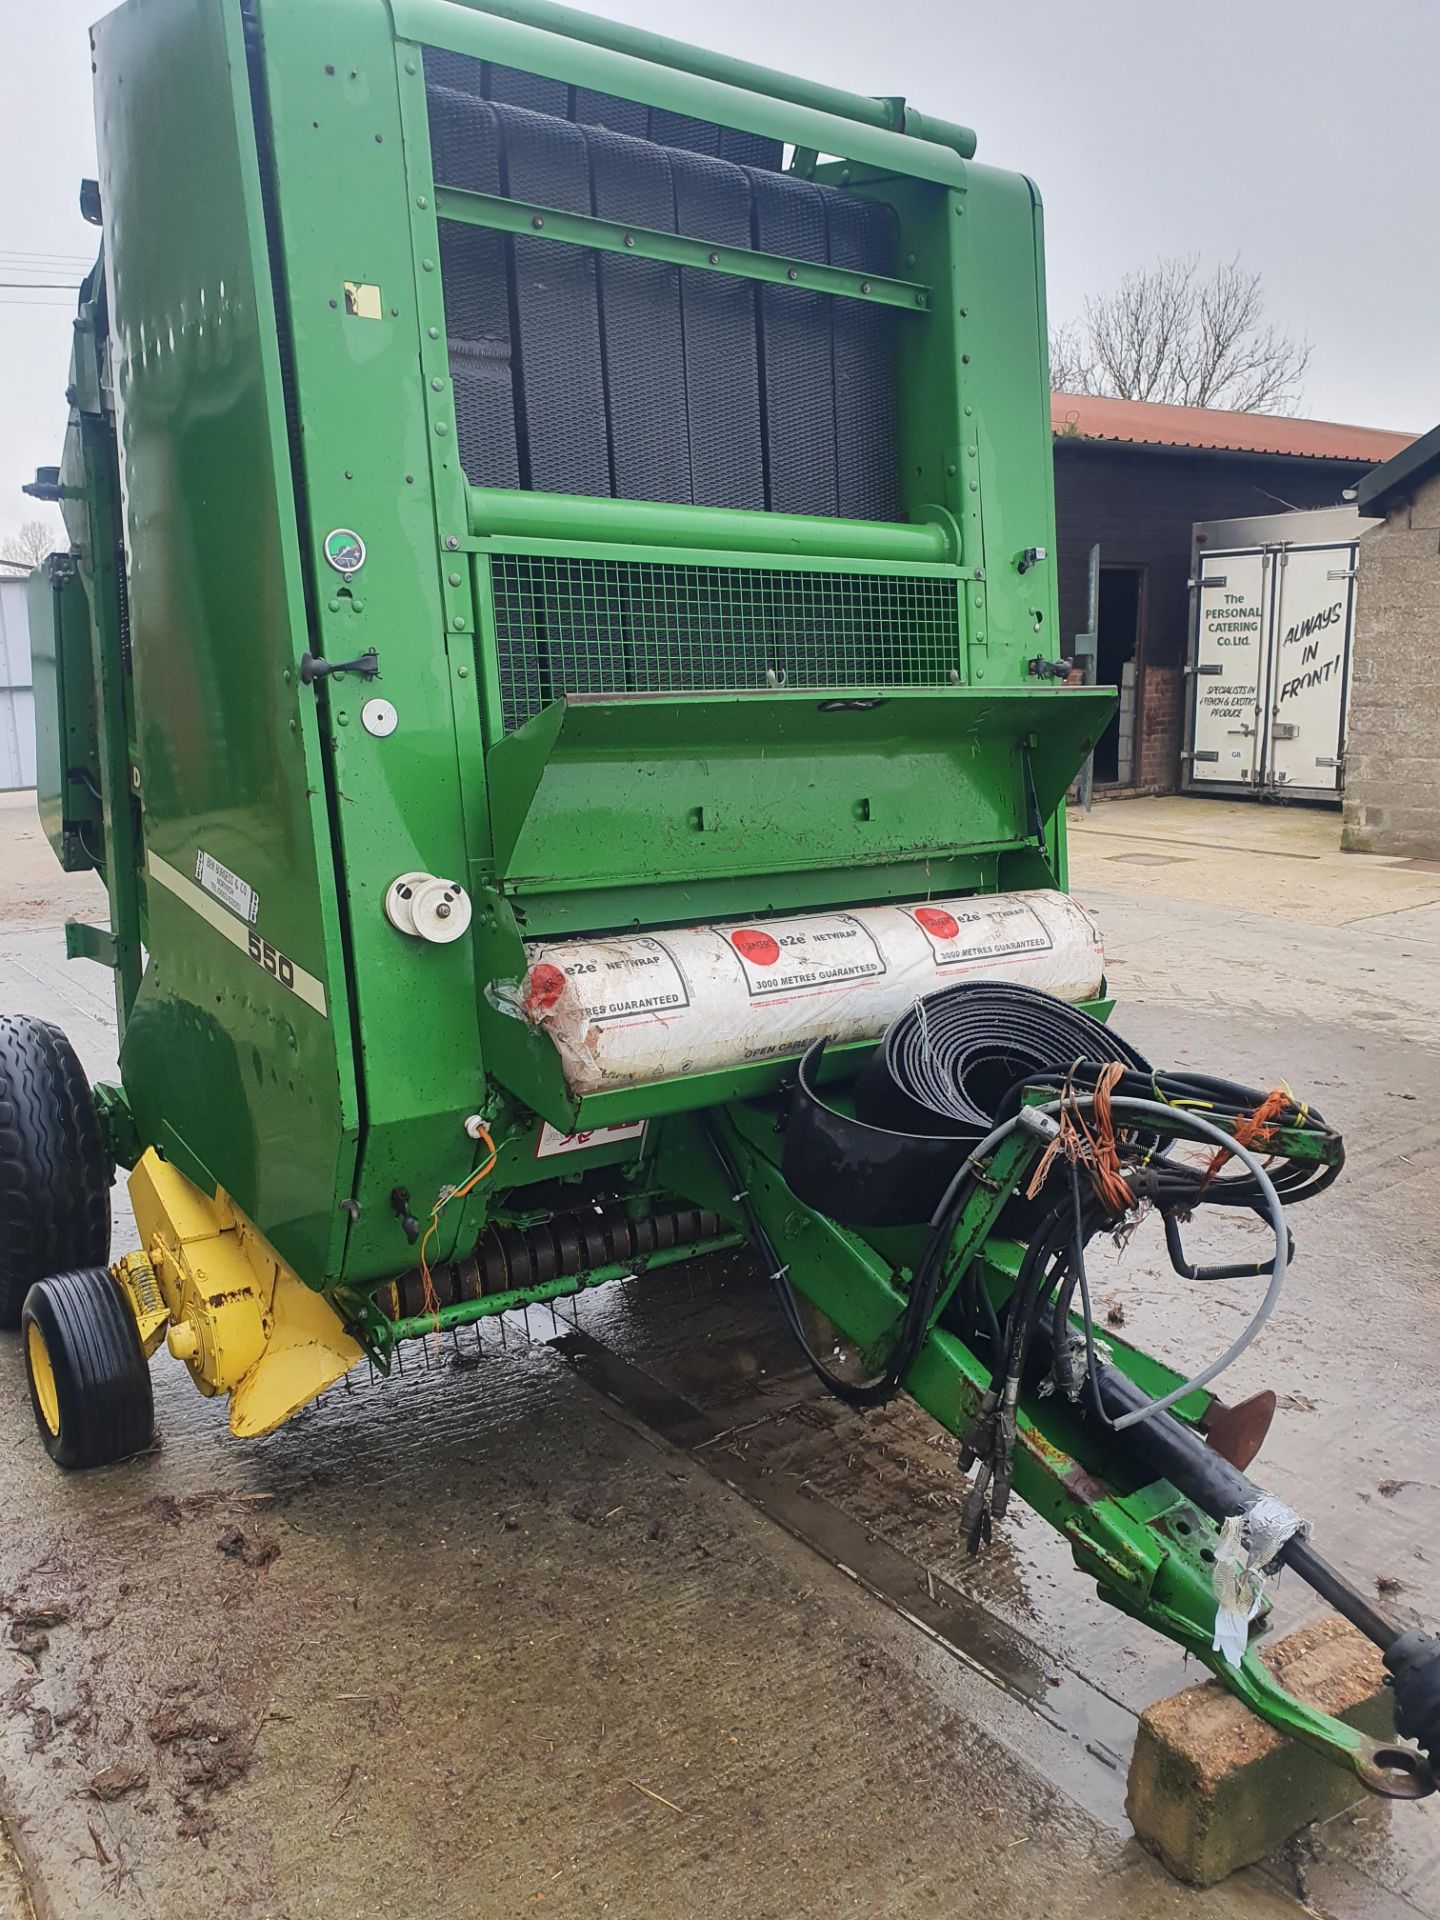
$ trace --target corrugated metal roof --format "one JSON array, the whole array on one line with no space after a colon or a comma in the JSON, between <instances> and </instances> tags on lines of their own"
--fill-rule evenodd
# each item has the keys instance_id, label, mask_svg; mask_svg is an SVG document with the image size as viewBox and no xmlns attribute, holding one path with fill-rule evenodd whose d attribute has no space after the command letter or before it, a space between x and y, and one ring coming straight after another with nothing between
<instances>
[{"instance_id":1,"label":"corrugated metal roof","mask_svg":"<svg viewBox=\"0 0 1440 1920\"><path fill-rule=\"evenodd\" d=\"M1054 392L1052 396L1052 429L1057 436L1155 446L1258 453L1370 464L1390 459L1413 442L1414 434L1321 421Z\"/></svg>"}]
</instances>

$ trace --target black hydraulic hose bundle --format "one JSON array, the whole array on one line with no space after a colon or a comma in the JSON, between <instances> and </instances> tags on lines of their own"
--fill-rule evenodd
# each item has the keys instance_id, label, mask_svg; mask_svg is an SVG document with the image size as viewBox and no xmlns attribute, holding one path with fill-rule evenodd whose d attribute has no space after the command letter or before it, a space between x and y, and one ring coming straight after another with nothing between
<instances>
[{"instance_id":1,"label":"black hydraulic hose bundle","mask_svg":"<svg viewBox=\"0 0 1440 1920\"><path fill-rule=\"evenodd\" d=\"M944 1280L952 1236L984 1154L1017 1119L1025 1087L1053 1088L1067 1152L1048 1156L1042 1179L1007 1205L1003 1229L1027 1244L1016 1282L998 1312L977 1274L963 1277L964 1333L976 1351L990 1355L993 1375L961 1451L966 1467L979 1463L966 1518L976 1546L1008 1502L1019 1395L1042 1323L1054 1387L1106 1428L1115 1426L1095 1387L1100 1371L1084 1252L1096 1233L1119 1228L1147 1202L1160 1213L1173 1266L1186 1277L1209 1280L1270 1273L1270 1286L1250 1327L1214 1365L1174 1394L1121 1416L1120 1427L1151 1416L1221 1369L1258 1331L1274 1302L1291 1248L1278 1208L1312 1197L1332 1183L1343 1155L1322 1117L1281 1089L1266 1093L1207 1075L1157 1073L1129 1043L1082 1010L1034 989L1001 983L967 982L922 998L893 1024L855 1084L853 1116L825 1103L816 1090L824 1043L805 1056L788 1113L782 1171L797 1196L846 1225L884 1225L929 1219L930 1232L885 1369L871 1382L848 1383L810 1349L786 1270L747 1205L747 1221L771 1267L787 1319L824 1384L853 1404L875 1405L895 1394L923 1344ZM1185 1257L1180 1224L1203 1204L1245 1208L1267 1218L1275 1238L1274 1259L1196 1268ZM1314 1157L1280 1157L1264 1169L1246 1145L1268 1141L1274 1124L1318 1136ZM1113 1165L1108 1182L1095 1171L1097 1133L1105 1139ZM1182 1140L1203 1146L1203 1159L1184 1157L1174 1150ZM1083 1335L1076 1341L1070 1319L1078 1296Z\"/></svg>"}]
</instances>

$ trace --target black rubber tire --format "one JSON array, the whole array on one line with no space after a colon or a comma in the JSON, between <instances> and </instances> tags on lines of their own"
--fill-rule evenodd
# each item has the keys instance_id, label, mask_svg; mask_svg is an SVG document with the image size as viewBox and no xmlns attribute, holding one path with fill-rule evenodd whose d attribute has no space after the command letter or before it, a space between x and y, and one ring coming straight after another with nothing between
<instances>
[{"instance_id":1,"label":"black rubber tire","mask_svg":"<svg viewBox=\"0 0 1440 1920\"><path fill-rule=\"evenodd\" d=\"M44 1446L58 1466L73 1469L105 1465L146 1449L154 1437L154 1411L150 1374L133 1318L117 1285L102 1266L49 1276L31 1287L22 1311L21 1324L32 1407ZM38 1376L48 1359L49 1382Z\"/></svg>"},{"instance_id":2,"label":"black rubber tire","mask_svg":"<svg viewBox=\"0 0 1440 1920\"><path fill-rule=\"evenodd\" d=\"M89 1083L64 1033L52 1024L22 1015L0 1014L0 1327L17 1327L26 1295L33 1284L50 1273L103 1265L109 1258L111 1169Z\"/></svg>"}]
</instances>

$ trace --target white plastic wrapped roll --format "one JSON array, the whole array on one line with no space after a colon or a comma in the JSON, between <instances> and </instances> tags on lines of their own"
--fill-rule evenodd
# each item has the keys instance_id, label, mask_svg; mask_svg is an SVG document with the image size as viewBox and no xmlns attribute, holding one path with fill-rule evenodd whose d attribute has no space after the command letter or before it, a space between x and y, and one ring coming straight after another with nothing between
<instances>
[{"instance_id":1,"label":"white plastic wrapped roll","mask_svg":"<svg viewBox=\"0 0 1440 1920\"><path fill-rule=\"evenodd\" d=\"M1103 952L1099 931L1083 908L1059 891L1039 890L670 930L658 934L526 943L529 969L510 1008L548 1031L561 1055L568 1085L577 1095L639 1084L800 1052L822 1035L838 1042L878 1038L892 1020L924 994L962 979L1000 980L1034 986L1073 1002L1095 997L1102 986Z\"/></svg>"}]
</instances>

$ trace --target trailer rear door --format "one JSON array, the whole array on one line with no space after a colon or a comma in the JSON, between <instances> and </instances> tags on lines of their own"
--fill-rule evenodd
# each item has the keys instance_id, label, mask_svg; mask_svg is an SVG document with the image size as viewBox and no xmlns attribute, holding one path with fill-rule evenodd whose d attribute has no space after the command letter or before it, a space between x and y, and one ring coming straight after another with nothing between
<instances>
[{"instance_id":1,"label":"trailer rear door","mask_svg":"<svg viewBox=\"0 0 1440 1920\"><path fill-rule=\"evenodd\" d=\"M1207 553L1200 570L1194 667L1193 779L1253 787L1259 767L1264 672L1270 616L1271 554L1258 550Z\"/></svg>"},{"instance_id":2,"label":"trailer rear door","mask_svg":"<svg viewBox=\"0 0 1440 1920\"><path fill-rule=\"evenodd\" d=\"M1267 782L1275 787L1335 793L1339 791L1356 552L1350 544L1290 548L1279 555L1275 595L1276 606L1269 689Z\"/></svg>"}]
</instances>

